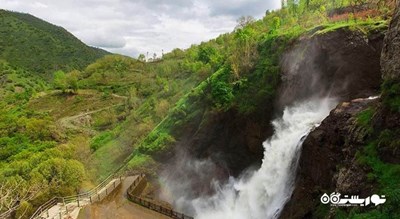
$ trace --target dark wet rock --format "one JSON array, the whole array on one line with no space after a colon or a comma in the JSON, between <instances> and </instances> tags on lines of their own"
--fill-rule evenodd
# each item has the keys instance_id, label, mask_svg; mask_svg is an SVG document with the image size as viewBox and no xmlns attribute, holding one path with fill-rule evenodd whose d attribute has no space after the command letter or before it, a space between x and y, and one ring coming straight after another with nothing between
<instances>
[{"instance_id":1,"label":"dark wet rock","mask_svg":"<svg viewBox=\"0 0 400 219\"><path fill-rule=\"evenodd\" d=\"M362 196L367 196L371 190L371 185L367 184L367 178L368 168L357 163L356 156L356 152L364 146L364 140L367 136L368 132L357 124L356 119L357 114L369 107L372 107L378 104L379 100L361 99L357 99L350 102L346 102L339 104L321 124L321 125L311 132L304 142L299 164L295 189L290 200L286 205L280 218L304 218L313 217L313 213L320 202L320 197L325 193L329 194L336 191L342 194L356 194Z\"/></svg>"},{"instance_id":2,"label":"dark wet rock","mask_svg":"<svg viewBox=\"0 0 400 219\"><path fill-rule=\"evenodd\" d=\"M393 17L388 31L384 40L384 45L382 53L381 62L383 78L387 79L395 79L399 80L400 78L400 20L400 2L398 2L398 5Z\"/></svg>"},{"instance_id":3,"label":"dark wet rock","mask_svg":"<svg viewBox=\"0 0 400 219\"><path fill-rule=\"evenodd\" d=\"M380 57L384 35L382 31L367 35L358 31L353 31L346 29L339 29L339 30L311 37L304 37L289 50L283 59L282 63L283 77L283 85L279 91L280 97L278 100L278 106L284 106L290 103L314 96L325 96L329 95L337 97L344 101L358 98L371 96L379 92L381 82Z\"/></svg>"}]
</instances>

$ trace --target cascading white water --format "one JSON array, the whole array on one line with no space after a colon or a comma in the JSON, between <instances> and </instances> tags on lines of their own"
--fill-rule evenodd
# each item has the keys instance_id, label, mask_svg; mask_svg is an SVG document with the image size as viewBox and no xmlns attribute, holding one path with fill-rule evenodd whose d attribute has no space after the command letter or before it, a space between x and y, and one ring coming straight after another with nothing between
<instances>
[{"instance_id":1,"label":"cascading white water","mask_svg":"<svg viewBox=\"0 0 400 219\"><path fill-rule=\"evenodd\" d=\"M285 108L282 118L276 119L273 123L275 134L263 144L265 149L263 162L261 168L248 176L237 179L231 178L228 184L219 187L216 194L211 197L204 198L204 197L189 201L195 210L196 218L201 219L265 219L278 217L281 210L293 191L293 186L294 170L297 163L298 153L304 138L310 131L315 126L323 120L336 103L335 99L313 99Z\"/></svg>"}]
</instances>

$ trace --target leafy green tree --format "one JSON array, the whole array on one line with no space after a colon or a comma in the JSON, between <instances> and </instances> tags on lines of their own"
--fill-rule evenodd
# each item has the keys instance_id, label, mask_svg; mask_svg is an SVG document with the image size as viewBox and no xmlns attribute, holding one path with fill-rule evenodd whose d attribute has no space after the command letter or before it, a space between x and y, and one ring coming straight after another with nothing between
<instances>
[{"instance_id":1,"label":"leafy green tree","mask_svg":"<svg viewBox=\"0 0 400 219\"><path fill-rule=\"evenodd\" d=\"M58 191L62 194L71 194L76 192L85 176L84 166L79 162L75 160L68 160L61 158L52 158L44 162L43 162L34 169L34 172L40 174L46 181L50 186L50 187L56 191Z\"/></svg>"},{"instance_id":2,"label":"leafy green tree","mask_svg":"<svg viewBox=\"0 0 400 219\"><path fill-rule=\"evenodd\" d=\"M225 82L220 81L216 81L218 82L212 83L212 92L211 90L212 97L217 108L225 108L229 106L234 97L233 92L233 90L229 84Z\"/></svg>"},{"instance_id":3,"label":"leafy green tree","mask_svg":"<svg viewBox=\"0 0 400 219\"><path fill-rule=\"evenodd\" d=\"M217 76L214 77L209 81L211 90L211 94L212 100L215 106L220 109L228 109L231 104L234 98L232 85L228 82L231 76L231 71L227 68L223 68L216 72Z\"/></svg>"},{"instance_id":4,"label":"leafy green tree","mask_svg":"<svg viewBox=\"0 0 400 219\"><path fill-rule=\"evenodd\" d=\"M281 22L281 21L279 17L274 17L272 21L271 30L271 32L275 32L280 28Z\"/></svg>"},{"instance_id":5,"label":"leafy green tree","mask_svg":"<svg viewBox=\"0 0 400 219\"><path fill-rule=\"evenodd\" d=\"M241 74L246 74L250 71L254 64L253 61L256 58L257 52L255 44L255 30L249 26L241 29L237 29L234 35L235 42L234 49L230 57L230 66L236 78L239 79Z\"/></svg>"},{"instance_id":6,"label":"leafy green tree","mask_svg":"<svg viewBox=\"0 0 400 219\"><path fill-rule=\"evenodd\" d=\"M198 64L203 64L210 65L207 67L211 67L214 71L218 69L221 65L223 58L214 45L209 45L203 44L199 46L198 51L198 60L202 62L203 63L197 63ZM192 69L193 73L201 70L204 71L205 67L204 65L197 65L195 63L191 63L197 66L196 67L195 69Z\"/></svg>"},{"instance_id":7,"label":"leafy green tree","mask_svg":"<svg viewBox=\"0 0 400 219\"><path fill-rule=\"evenodd\" d=\"M198 56L199 61L203 62L204 63L209 63L211 61L212 57L213 56L217 53L215 48L211 46L210 46L203 45L199 47Z\"/></svg>"},{"instance_id":8,"label":"leafy green tree","mask_svg":"<svg viewBox=\"0 0 400 219\"><path fill-rule=\"evenodd\" d=\"M67 78L65 74L62 70L61 70L54 72L53 84L56 89L61 89L62 92L65 92L67 88Z\"/></svg>"},{"instance_id":9,"label":"leafy green tree","mask_svg":"<svg viewBox=\"0 0 400 219\"><path fill-rule=\"evenodd\" d=\"M80 74L80 71L76 70L74 70L67 74L66 79L69 90L70 88L74 93L78 93L77 92L79 88L78 82Z\"/></svg>"},{"instance_id":10,"label":"leafy green tree","mask_svg":"<svg viewBox=\"0 0 400 219\"><path fill-rule=\"evenodd\" d=\"M36 140L41 140L50 139L51 137L51 130L48 124L49 124L49 121L42 119L32 118L26 121L26 131L30 138Z\"/></svg>"}]
</instances>

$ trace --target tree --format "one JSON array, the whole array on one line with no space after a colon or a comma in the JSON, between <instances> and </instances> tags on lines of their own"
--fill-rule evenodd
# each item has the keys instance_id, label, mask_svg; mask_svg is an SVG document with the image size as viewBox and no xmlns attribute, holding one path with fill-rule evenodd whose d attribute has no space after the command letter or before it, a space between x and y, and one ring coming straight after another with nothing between
<instances>
[{"instance_id":1,"label":"tree","mask_svg":"<svg viewBox=\"0 0 400 219\"><path fill-rule=\"evenodd\" d=\"M298 5L297 6L297 1L293 0L287 0L286 3L290 13L295 14L297 13L297 9Z\"/></svg>"},{"instance_id":2,"label":"tree","mask_svg":"<svg viewBox=\"0 0 400 219\"><path fill-rule=\"evenodd\" d=\"M85 172L83 164L75 160L68 160L60 158L52 158L46 161L45 161L40 164L33 170L33 174L38 174L50 185L51 189L57 193L61 193L63 195L68 195L76 192L85 176Z\"/></svg>"},{"instance_id":3,"label":"tree","mask_svg":"<svg viewBox=\"0 0 400 219\"><path fill-rule=\"evenodd\" d=\"M242 16L237 20L237 24L235 28L237 31L237 29L241 29L255 22L255 21L254 17L250 16Z\"/></svg>"},{"instance_id":4,"label":"tree","mask_svg":"<svg viewBox=\"0 0 400 219\"><path fill-rule=\"evenodd\" d=\"M201 45L199 46L198 57L199 61L203 62L204 63L210 63L211 59L212 61L212 56L216 55L216 53L217 53L215 48L209 45Z\"/></svg>"},{"instance_id":5,"label":"tree","mask_svg":"<svg viewBox=\"0 0 400 219\"><path fill-rule=\"evenodd\" d=\"M29 183L19 176L13 176L6 179L0 179L0 212L2 213L8 210L15 210L19 206L18 203L22 201L22 202L31 200L42 188L43 184Z\"/></svg>"},{"instance_id":6,"label":"tree","mask_svg":"<svg viewBox=\"0 0 400 219\"><path fill-rule=\"evenodd\" d=\"M146 62L146 58L144 54L141 54L138 56L138 60L142 62Z\"/></svg>"},{"instance_id":7,"label":"tree","mask_svg":"<svg viewBox=\"0 0 400 219\"><path fill-rule=\"evenodd\" d=\"M231 55L230 60L231 68L236 78L240 78L240 74L245 73L243 74L249 73L254 64L253 60L254 60L257 54L255 43L256 42L254 37L255 31L249 26L244 28L236 30L234 36L236 47Z\"/></svg>"},{"instance_id":8,"label":"tree","mask_svg":"<svg viewBox=\"0 0 400 219\"><path fill-rule=\"evenodd\" d=\"M211 97L214 104L218 109L228 109L231 104L234 98L233 91L233 89L231 85L228 81L230 80L231 74L230 70L226 68L222 68L217 72L218 76L213 78L209 81L211 90Z\"/></svg>"},{"instance_id":9,"label":"tree","mask_svg":"<svg viewBox=\"0 0 400 219\"><path fill-rule=\"evenodd\" d=\"M229 84L223 81L213 81L211 84L211 92L212 98L214 103L217 108L227 108L231 103L234 97L232 88L231 87Z\"/></svg>"},{"instance_id":10,"label":"tree","mask_svg":"<svg viewBox=\"0 0 400 219\"><path fill-rule=\"evenodd\" d=\"M41 140L50 139L51 137L51 130L48 124L49 124L49 121L41 119L33 118L32 118L27 121L25 126L26 132L31 139L34 140Z\"/></svg>"},{"instance_id":11,"label":"tree","mask_svg":"<svg viewBox=\"0 0 400 219\"><path fill-rule=\"evenodd\" d=\"M279 17L274 17L272 21L271 30L271 32L277 32L275 31L279 29L281 25L281 21Z\"/></svg>"},{"instance_id":12,"label":"tree","mask_svg":"<svg viewBox=\"0 0 400 219\"><path fill-rule=\"evenodd\" d=\"M67 88L67 79L65 73L63 71L59 70L60 71L56 71L54 74L53 84L56 89L61 89L62 92L65 92Z\"/></svg>"},{"instance_id":13,"label":"tree","mask_svg":"<svg viewBox=\"0 0 400 219\"><path fill-rule=\"evenodd\" d=\"M73 91L75 94L78 91L79 87L78 82L80 74L81 73L77 70L74 70L67 74L66 79L67 83L67 87Z\"/></svg>"}]
</instances>

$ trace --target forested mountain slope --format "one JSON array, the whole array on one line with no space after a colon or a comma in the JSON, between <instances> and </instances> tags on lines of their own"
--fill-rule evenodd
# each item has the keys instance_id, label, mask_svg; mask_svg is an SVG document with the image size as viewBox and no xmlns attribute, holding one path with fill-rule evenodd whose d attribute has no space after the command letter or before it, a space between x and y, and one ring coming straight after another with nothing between
<instances>
[{"instance_id":1,"label":"forested mountain slope","mask_svg":"<svg viewBox=\"0 0 400 219\"><path fill-rule=\"evenodd\" d=\"M62 69L66 70L81 69L107 53L106 51L88 46L83 43L70 33L63 28L49 23L31 15L22 13L0 10L0 59L8 61L11 65L15 66L38 73L52 73L52 71Z\"/></svg>"}]
</instances>

